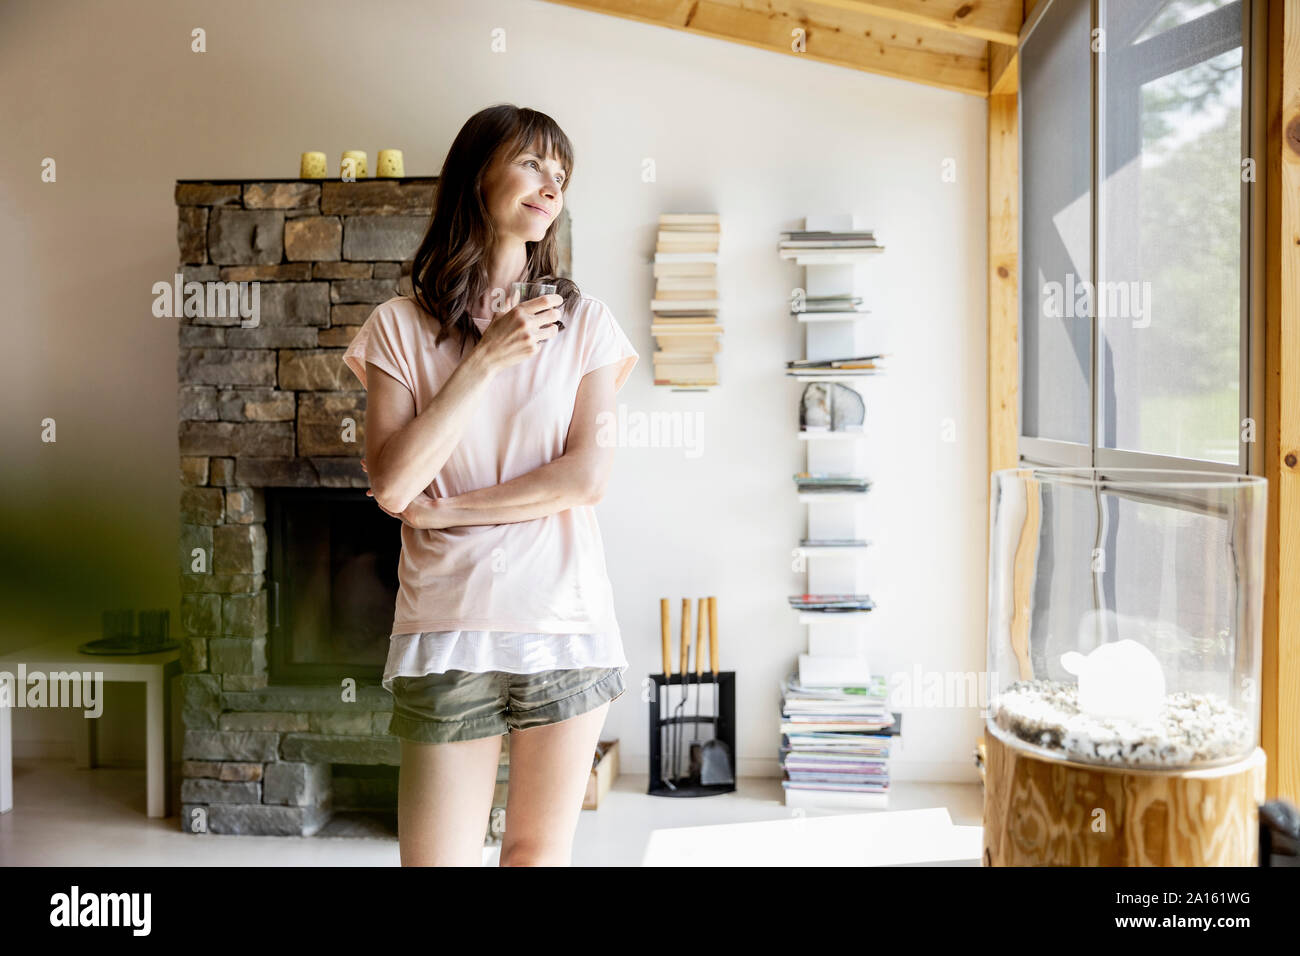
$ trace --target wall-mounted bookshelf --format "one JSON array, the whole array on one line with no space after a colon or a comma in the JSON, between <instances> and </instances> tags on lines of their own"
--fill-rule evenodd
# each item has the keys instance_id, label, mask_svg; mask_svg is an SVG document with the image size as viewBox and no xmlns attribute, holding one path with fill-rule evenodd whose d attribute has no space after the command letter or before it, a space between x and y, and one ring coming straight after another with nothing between
<instances>
[{"instance_id":1,"label":"wall-mounted bookshelf","mask_svg":"<svg viewBox=\"0 0 1300 956\"><path fill-rule=\"evenodd\" d=\"M676 213L661 215L653 264L655 291L651 306L653 317L651 330L656 339L657 349L653 354L654 384L676 391L706 391L719 385L718 364L723 328L719 319L717 268L720 240L720 219L717 213Z\"/></svg>"},{"instance_id":2,"label":"wall-mounted bookshelf","mask_svg":"<svg viewBox=\"0 0 1300 956\"><path fill-rule=\"evenodd\" d=\"M807 512L806 536L793 551L805 574L805 594L790 599L798 624L806 628L807 648L783 689L781 758L786 805L876 807L888 806L889 757L901 728L901 716L888 712L885 679L872 672L871 632L876 619L868 572L878 547L864 534L864 506L876 493L870 486L871 435L864 417L870 413L864 389L884 371L885 357L871 331L882 324L858 281L858 273L884 251L871 230L862 228L851 216L807 217L803 230L783 234L779 255L804 269L803 284L790 300L791 317L804 331L805 355L787 363L786 376L801 383L801 394L812 383L853 390L844 406L859 409L859 422L846 424L828 412L828 421L802 419L798 438L805 452L806 470L795 477L797 499ZM835 490L813 490L814 483Z\"/></svg>"}]
</instances>

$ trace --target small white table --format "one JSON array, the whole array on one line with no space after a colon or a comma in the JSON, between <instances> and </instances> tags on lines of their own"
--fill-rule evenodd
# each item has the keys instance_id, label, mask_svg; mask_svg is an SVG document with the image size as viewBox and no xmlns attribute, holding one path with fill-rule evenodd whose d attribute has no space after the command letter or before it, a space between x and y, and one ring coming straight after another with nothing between
<instances>
[{"instance_id":1,"label":"small white table","mask_svg":"<svg viewBox=\"0 0 1300 956\"><path fill-rule=\"evenodd\" d=\"M146 757L147 815L151 818L166 817L172 813L170 706L171 702L170 679L180 672L179 648L155 654L123 655L91 655L78 652L77 647L102 635L92 633L57 639L0 655L0 670L13 675L15 693L24 694L24 688L18 684L18 664L24 664L27 673L69 671L102 675L102 682L143 682L146 686ZM12 707L0 706L0 814L13 809L12 761ZM85 718L86 733L76 735L78 768L93 769L97 762L97 719Z\"/></svg>"},{"instance_id":2,"label":"small white table","mask_svg":"<svg viewBox=\"0 0 1300 956\"><path fill-rule=\"evenodd\" d=\"M753 866L877 866L955 864L978 865L982 854L982 826L954 826L946 807L803 816L739 823L653 830L641 866L699 866L720 867Z\"/></svg>"}]
</instances>

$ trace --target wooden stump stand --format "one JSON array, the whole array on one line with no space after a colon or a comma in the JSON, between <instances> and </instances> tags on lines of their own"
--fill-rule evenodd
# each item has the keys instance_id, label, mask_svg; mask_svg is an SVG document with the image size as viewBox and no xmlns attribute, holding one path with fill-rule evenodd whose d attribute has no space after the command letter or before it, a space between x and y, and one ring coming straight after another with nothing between
<instances>
[{"instance_id":1,"label":"wooden stump stand","mask_svg":"<svg viewBox=\"0 0 1300 956\"><path fill-rule=\"evenodd\" d=\"M1256 866L1258 859L1258 805L1264 801L1266 757L1262 748L1233 764L1207 769L1176 771L1128 770L1038 757L985 733L984 865L1135 866Z\"/></svg>"}]
</instances>

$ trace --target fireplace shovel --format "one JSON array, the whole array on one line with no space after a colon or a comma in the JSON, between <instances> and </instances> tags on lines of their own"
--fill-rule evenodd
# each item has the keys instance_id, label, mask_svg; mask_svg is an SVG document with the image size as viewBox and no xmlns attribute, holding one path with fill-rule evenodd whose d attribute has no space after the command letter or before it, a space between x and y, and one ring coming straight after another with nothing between
<instances>
[{"instance_id":1,"label":"fireplace shovel","mask_svg":"<svg viewBox=\"0 0 1300 956\"><path fill-rule=\"evenodd\" d=\"M719 689L718 675L719 671L719 639L716 598L712 596L707 599L709 627L710 666L714 680L713 698L715 711L713 727L714 737L705 743L701 750L701 764L700 781L703 786L720 785L732 785L735 781L731 753L726 743L718 737Z\"/></svg>"},{"instance_id":2,"label":"fireplace shovel","mask_svg":"<svg viewBox=\"0 0 1300 956\"><path fill-rule=\"evenodd\" d=\"M671 713L669 690L672 675L671 664L670 614L668 598L661 598L661 636L663 663L665 682L663 692L664 697L659 713ZM668 769L670 765L670 744L672 740L672 725L665 721L662 726L660 734L661 753L660 766L660 779L670 790L676 790L676 786L670 776Z\"/></svg>"}]
</instances>

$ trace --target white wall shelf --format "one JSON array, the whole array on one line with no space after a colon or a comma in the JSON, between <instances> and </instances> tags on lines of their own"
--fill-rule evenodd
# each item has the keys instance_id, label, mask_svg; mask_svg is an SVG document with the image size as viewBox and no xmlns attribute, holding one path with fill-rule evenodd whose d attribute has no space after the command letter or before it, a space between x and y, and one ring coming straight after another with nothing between
<instances>
[{"instance_id":1,"label":"white wall shelf","mask_svg":"<svg viewBox=\"0 0 1300 956\"><path fill-rule=\"evenodd\" d=\"M799 554L810 557L858 557L868 552L870 545L857 545L853 546L801 546L795 549Z\"/></svg>"},{"instance_id":2,"label":"white wall shelf","mask_svg":"<svg viewBox=\"0 0 1300 956\"><path fill-rule=\"evenodd\" d=\"M867 615L874 614L874 610L852 610L827 613L799 610L797 616L798 624L803 625L831 624L860 626Z\"/></svg>"},{"instance_id":3,"label":"white wall shelf","mask_svg":"<svg viewBox=\"0 0 1300 956\"><path fill-rule=\"evenodd\" d=\"M871 320L880 318L867 311L865 312L794 312L790 314L800 323L825 322L842 322Z\"/></svg>"},{"instance_id":4,"label":"white wall shelf","mask_svg":"<svg viewBox=\"0 0 1300 956\"><path fill-rule=\"evenodd\" d=\"M806 382L813 381L836 381L845 379L868 378L881 375L884 370L849 370L840 372L832 371L801 372L796 370L786 369L786 377L794 380Z\"/></svg>"},{"instance_id":5,"label":"white wall shelf","mask_svg":"<svg viewBox=\"0 0 1300 956\"><path fill-rule=\"evenodd\" d=\"M871 492L867 491L844 491L822 492L799 492L797 496L799 501L809 503L844 502L861 501Z\"/></svg>"},{"instance_id":6,"label":"white wall shelf","mask_svg":"<svg viewBox=\"0 0 1300 956\"><path fill-rule=\"evenodd\" d=\"M883 246L878 248L839 250L818 250L784 249L780 250L781 258L793 261L799 265L836 265L853 264L884 252Z\"/></svg>"},{"instance_id":7,"label":"white wall shelf","mask_svg":"<svg viewBox=\"0 0 1300 956\"><path fill-rule=\"evenodd\" d=\"M869 595L880 556L863 523L872 520L875 507L873 490L802 490L796 485L796 499L807 507L804 541L852 541L865 543L846 545L801 545L793 550L805 580L800 590L807 595ZM864 682L874 658L879 619L869 618L875 609L824 612L794 607L798 623L807 628L807 652L799 655L798 671L811 681ZM888 324L867 311L790 312L803 331L805 360L821 362L889 352L878 340L888 337ZM782 258L804 267L803 291L810 301L831 303L837 307L868 304L869 289L860 288L858 270L883 248L827 250L781 250ZM870 476L872 447L865 444L869 430L796 432L804 450L804 471L814 475ZM864 388L867 380L883 373L881 369L786 369L786 378L808 385L815 382L839 382L862 395L869 415L876 407L866 399L876 390ZM805 218L804 230L841 232L861 229L850 215ZM818 799L835 799L835 793L808 788L799 798L817 806ZM875 805L887 805L886 795Z\"/></svg>"},{"instance_id":8,"label":"white wall shelf","mask_svg":"<svg viewBox=\"0 0 1300 956\"><path fill-rule=\"evenodd\" d=\"M829 431L823 432L801 431L797 433L798 440L809 441L834 440L864 440L869 434L865 431Z\"/></svg>"}]
</instances>

